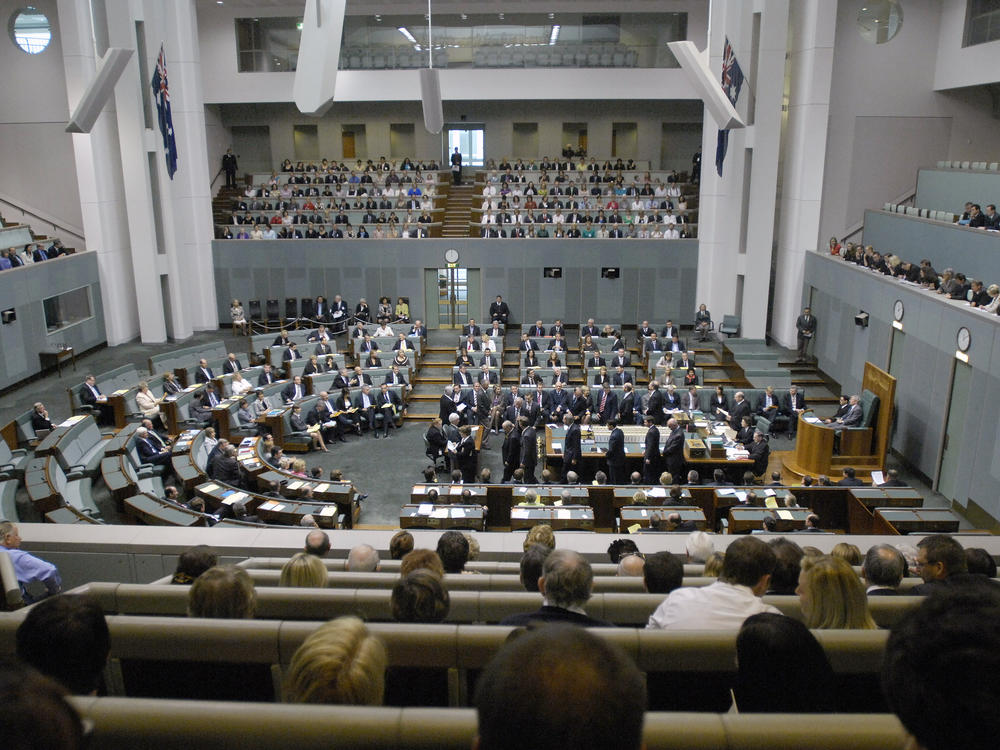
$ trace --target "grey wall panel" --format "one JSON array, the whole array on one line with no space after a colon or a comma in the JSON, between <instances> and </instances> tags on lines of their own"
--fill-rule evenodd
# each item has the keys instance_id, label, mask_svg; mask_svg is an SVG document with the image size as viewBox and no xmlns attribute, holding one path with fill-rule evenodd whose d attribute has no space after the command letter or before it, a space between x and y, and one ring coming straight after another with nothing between
<instances>
[{"instance_id":1,"label":"grey wall panel","mask_svg":"<svg viewBox=\"0 0 1000 750\"><path fill-rule=\"evenodd\" d=\"M571 306L570 301L578 294L573 294L579 287L579 269L575 269L571 275L567 270L561 278L541 278L539 282L539 291L537 303L538 317L546 322L559 318L563 318Z\"/></svg>"},{"instance_id":2,"label":"grey wall panel","mask_svg":"<svg viewBox=\"0 0 1000 750\"><path fill-rule=\"evenodd\" d=\"M918 217L878 211L866 211L863 237L864 243L872 245L882 253L893 252L905 260L917 262L924 258L929 259L938 271L949 266L963 272L970 278L979 278L991 283L1000 279L1000 233L983 231Z\"/></svg>"},{"instance_id":3,"label":"grey wall panel","mask_svg":"<svg viewBox=\"0 0 1000 750\"><path fill-rule=\"evenodd\" d=\"M963 506L969 499L1000 520L1000 462L997 458L1000 441L1000 380L996 375L1000 350L1000 319L957 303L817 253L806 253L805 284L813 288L813 306L820 324L815 347L820 367L849 392L857 392L866 359L884 367L892 316L892 306L897 298L904 303L905 352L897 380L896 417L892 445L917 469L932 479L936 473L950 392L951 361L955 354L957 329L968 326L973 342L968 353L972 374L971 396L961 419L965 425L958 465L961 476L956 499ZM871 313L869 329L855 328L852 317L861 308Z\"/></svg>"},{"instance_id":4,"label":"grey wall panel","mask_svg":"<svg viewBox=\"0 0 1000 750\"><path fill-rule=\"evenodd\" d=\"M577 323L580 316L580 307L584 302L582 291L583 268L575 267L569 267L564 270L564 288L561 295L552 301L549 313L552 319L560 319L565 323Z\"/></svg>"},{"instance_id":5,"label":"grey wall panel","mask_svg":"<svg viewBox=\"0 0 1000 750\"><path fill-rule=\"evenodd\" d=\"M688 322L695 306L694 289L697 270L697 240L510 240L505 242L473 239L433 239L419 241L391 240L216 241L213 245L215 273L229 279L229 294L244 299L314 296L324 291L330 298L339 291L352 306L362 294L372 303L380 293L409 296L413 315L423 315L423 269L443 266L443 252L451 246L459 250L461 266L483 269L483 313L497 293L501 293L511 306L514 320L536 319L542 311L542 304L554 303L567 321L578 322L607 301L588 302L588 296L596 301L601 266L620 266L623 280L606 288L615 290L609 317L628 324L644 314L656 319L671 317ZM638 269L644 276L660 268L676 269L679 280L678 292L661 298L637 297L635 313L623 303L636 287L624 283L626 269ZM563 287L555 292L562 298L542 297L542 267L555 265L563 267ZM312 268L301 279L284 273L285 268ZM220 323L228 320L228 299L219 299ZM380 269L372 289L366 268ZM250 270L251 277L233 275L236 267ZM569 283L571 268L580 277L579 285ZM317 278L323 278L323 286L317 287Z\"/></svg>"},{"instance_id":6,"label":"grey wall panel","mask_svg":"<svg viewBox=\"0 0 1000 750\"><path fill-rule=\"evenodd\" d=\"M918 173L915 205L921 208L950 211L954 213L960 213L966 201L978 203L985 209L987 203L996 203L1000 193L1000 172L968 172L953 170L921 169Z\"/></svg>"},{"instance_id":7,"label":"grey wall panel","mask_svg":"<svg viewBox=\"0 0 1000 750\"><path fill-rule=\"evenodd\" d=\"M609 319L605 321L600 319L595 302L598 295L598 286L600 269L596 269L596 273L581 274L580 294L574 308L571 301L567 300L567 319L577 323L585 323L589 318L593 317L598 325L608 322L615 323L620 321Z\"/></svg>"},{"instance_id":8,"label":"grey wall panel","mask_svg":"<svg viewBox=\"0 0 1000 750\"><path fill-rule=\"evenodd\" d=\"M39 351L54 348L60 344L71 346L78 354L106 341L105 327L97 258L95 253L85 252L27 266L0 274L0 310L14 309L17 319L12 323L0 326L0 388L5 388L40 372ZM74 290L82 287L90 287L91 317L66 328L49 333L46 329L42 299ZM228 315L229 300L225 304Z\"/></svg>"}]
</instances>

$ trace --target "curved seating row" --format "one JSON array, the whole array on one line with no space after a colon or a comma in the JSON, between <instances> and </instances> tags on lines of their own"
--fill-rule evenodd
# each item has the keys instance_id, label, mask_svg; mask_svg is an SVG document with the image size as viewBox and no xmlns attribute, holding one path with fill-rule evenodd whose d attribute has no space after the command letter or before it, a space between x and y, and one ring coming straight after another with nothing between
<instances>
[{"instance_id":1,"label":"curved seating row","mask_svg":"<svg viewBox=\"0 0 1000 750\"><path fill-rule=\"evenodd\" d=\"M131 750L139 745L147 750L171 750L179 746L197 747L201 750L227 750L237 745L243 750L264 750L284 746L307 750L333 750L363 747L369 750L468 750L477 732L477 718L473 709L389 708L248 703L239 705L217 701L199 701L77 697L70 699L79 712L92 723L91 742L104 750ZM643 742L647 750L690 750L694 748L778 750L807 746L816 750L881 750L903 747L907 735L896 717L888 713L845 718L837 715L737 714L699 714L652 712L645 715Z\"/></svg>"}]
</instances>

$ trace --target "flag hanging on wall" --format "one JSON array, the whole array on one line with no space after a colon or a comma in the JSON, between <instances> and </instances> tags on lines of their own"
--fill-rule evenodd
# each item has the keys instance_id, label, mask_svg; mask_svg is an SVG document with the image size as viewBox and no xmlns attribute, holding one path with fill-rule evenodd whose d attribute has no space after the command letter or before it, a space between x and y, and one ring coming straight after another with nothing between
<instances>
[{"instance_id":1,"label":"flag hanging on wall","mask_svg":"<svg viewBox=\"0 0 1000 750\"><path fill-rule=\"evenodd\" d=\"M162 43L151 84L156 105L160 131L163 139L168 175L172 179L177 168L177 151L173 126L164 51Z\"/></svg>"},{"instance_id":2,"label":"flag hanging on wall","mask_svg":"<svg viewBox=\"0 0 1000 750\"><path fill-rule=\"evenodd\" d=\"M743 74L728 38L726 37L722 67L721 84L724 92L734 106L739 98L744 79ZM729 129L718 131L718 135L716 159L717 175L722 176L723 166L728 146Z\"/></svg>"}]
</instances>

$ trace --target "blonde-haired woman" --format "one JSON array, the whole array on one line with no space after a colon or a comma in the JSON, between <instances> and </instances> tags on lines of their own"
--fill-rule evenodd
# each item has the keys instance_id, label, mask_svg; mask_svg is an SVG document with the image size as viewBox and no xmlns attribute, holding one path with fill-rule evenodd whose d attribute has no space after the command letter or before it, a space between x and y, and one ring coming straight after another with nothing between
<instances>
[{"instance_id":1,"label":"blonde-haired woman","mask_svg":"<svg viewBox=\"0 0 1000 750\"><path fill-rule=\"evenodd\" d=\"M804 622L810 629L876 629L876 625L871 616L864 586L850 564L842 558L826 555L815 557L804 557L801 562L801 571L796 593L799 597Z\"/></svg>"},{"instance_id":2,"label":"blonde-haired woman","mask_svg":"<svg viewBox=\"0 0 1000 750\"><path fill-rule=\"evenodd\" d=\"M297 587L318 588L325 587L328 581L327 570L323 562L314 555L303 552L299 552L291 557L282 567L279 580L279 587Z\"/></svg>"},{"instance_id":3,"label":"blonde-haired woman","mask_svg":"<svg viewBox=\"0 0 1000 750\"><path fill-rule=\"evenodd\" d=\"M238 326L242 334L246 336L248 329L248 322L246 319L244 309L239 299L232 299L230 311L233 326Z\"/></svg>"}]
</instances>

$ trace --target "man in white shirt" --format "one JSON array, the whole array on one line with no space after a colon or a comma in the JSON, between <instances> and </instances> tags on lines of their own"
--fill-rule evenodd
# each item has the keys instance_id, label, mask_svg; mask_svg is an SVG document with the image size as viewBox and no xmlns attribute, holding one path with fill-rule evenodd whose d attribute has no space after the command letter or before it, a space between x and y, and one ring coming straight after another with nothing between
<instances>
[{"instance_id":1,"label":"man in white shirt","mask_svg":"<svg viewBox=\"0 0 1000 750\"><path fill-rule=\"evenodd\" d=\"M647 629L682 630L738 630L747 617L764 612L781 614L776 608L763 603L760 597L767 591L776 561L775 554L767 544L753 537L744 536L730 544L725 553L722 573L718 582L705 587L687 587L674 590L656 610L647 622Z\"/></svg>"}]
</instances>

